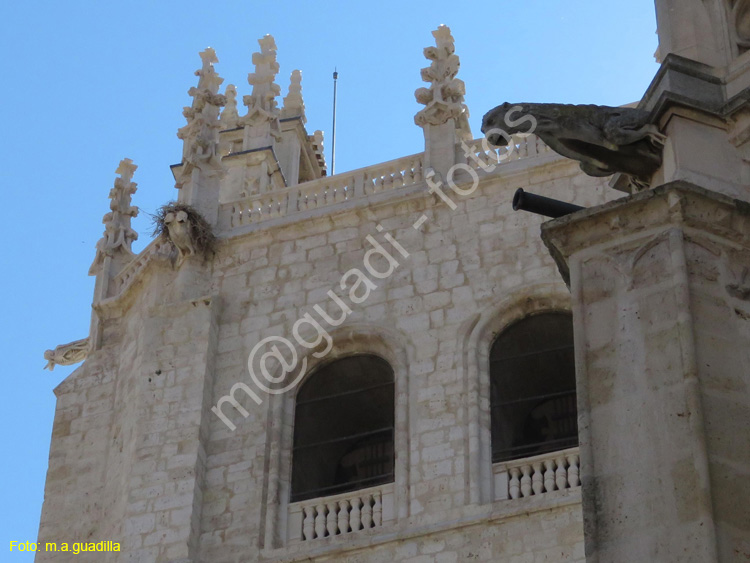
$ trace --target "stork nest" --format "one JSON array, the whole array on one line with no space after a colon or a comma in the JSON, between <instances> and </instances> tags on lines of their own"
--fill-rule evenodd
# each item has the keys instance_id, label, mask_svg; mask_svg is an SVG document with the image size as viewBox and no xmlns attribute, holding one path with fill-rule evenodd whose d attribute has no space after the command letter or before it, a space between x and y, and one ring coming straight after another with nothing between
<instances>
[{"instance_id":1,"label":"stork nest","mask_svg":"<svg viewBox=\"0 0 750 563\"><path fill-rule=\"evenodd\" d=\"M216 250L216 238L209 223L205 219L194 207L186 204L175 202L171 202L159 208L153 218L154 229L153 236L158 237L163 237L176 251L176 246L171 239L165 219L169 213L176 213L183 210L187 215L190 226L190 235L196 251L206 257L214 254Z\"/></svg>"}]
</instances>

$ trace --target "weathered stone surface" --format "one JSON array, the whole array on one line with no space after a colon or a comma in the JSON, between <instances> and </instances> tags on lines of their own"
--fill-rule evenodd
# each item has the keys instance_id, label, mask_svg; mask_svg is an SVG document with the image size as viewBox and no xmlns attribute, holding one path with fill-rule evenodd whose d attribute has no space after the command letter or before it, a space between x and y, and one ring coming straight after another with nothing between
<instances>
[{"instance_id":1,"label":"weathered stone surface","mask_svg":"<svg viewBox=\"0 0 750 563\"><path fill-rule=\"evenodd\" d=\"M551 148L562 155L580 162L581 169L587 174L599 177L621 172L630 176L632 182L645 187L661 164L665 137L650 121L650 113L638 109L588 105L544 104L511 104L506 102L487 113L483 118L482 131L495 146L506 146L513 134L533 132Z\"/></svg>"},{"instance_id":2,"label":"weathered stone surface","mask_svg":"<svg viewBox=\"0 0 750 563\"><path fill-rule=\"evenodd\" d=\"M750 421L749 399L750 333L747 328L746 272L750 253L750 215L745 204L685 183L677 182L548 223L543 228L543 237L570 282L576 329L578 399L587 558L597 561L735 561L749 552L750 496L744 484L750 475L750 450L744 430Z\"/></svg>"},{"instance_id":3,"label":"weathered stone surface","mask_svg":"<svg viewBox=\"0 0 750 563\"><path fill-rule=\"evenodd\" d=\"M217 256L205 263L190 256L178 269L145 253L132 281L113 284L121 291L102 308L102 346L57 389L58 403L40 542L75 537L107 537L123 543L121 560L168 561L183 557L198 561L296 560L388 561L536 560L583 561L580 493L563 491L526 499L495 501L485 417L489 398L479 389L488 376L483 363L495 332L532 311L569 308L567 291L538 237L540 218L512 213L510 201L517 186L584 205L600 204L611 197L602 181L580 174L575 163L544 151L535 142L490 173L475 164L482 181L464 197L445 187L456 209L430 193L420 176L392 175L375 190L278 218L273 217L222 231ZM289 543L287 526L290 421L287 402L294 394L275 397L258 392L261 404L239 394L249 417L227 410L237 429L232 433L210 408L238 382L253 384L246 369L250 349L266 335L290 336L294 322L317 305L334 317L337 311L327 294L350 268L362 267L370 236L389 249L387 232L409 253L408 259L392 250L400 264L332 334L334 348L327 360L357 351L381 353L396 368L398 465L394 496L394 522L381 532L327 541ZM382 164L364 170L384 177ZM456 185L463 191L471 187L471 176ZM413 225L424 214L428 219L417 229Z\"/></svg>"}]
</instances>

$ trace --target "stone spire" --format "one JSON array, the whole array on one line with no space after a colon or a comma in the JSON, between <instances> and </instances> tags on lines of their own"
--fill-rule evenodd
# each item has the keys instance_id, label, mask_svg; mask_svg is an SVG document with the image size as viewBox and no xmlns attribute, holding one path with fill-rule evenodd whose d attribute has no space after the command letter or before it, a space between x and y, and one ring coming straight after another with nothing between
<instances>
[{"instance_id":1,"label":"stone spire","mask_svg":"<svg viewBox=\"0 0 750 563\"><path fill-rule=\"evenodd\" d=\"M245 126L245 133L243 143L243 149L248 150L271 146L280 139L279 132L279 118L280 112L277 106L276 97L280 95L280 86L274 82L279 70L279 66L276 59L276 45L274 39L271 35L266 35L258 41L261 51L252 54L252 59L256 71L248 75L248 82L252 87L252 93L243 97L243 102L248 108L247 114L241 118L240 123Z\"/></svg>"},{"instance_id":2,"label":"stone spire","mask_svg":"<svg viewBox=\"0 0 750 563\"><path fill-rule=\"evenodd\" d=\"M301 117L303 123L306 123L305 108L302 93L302 88L301 84L302 78L302 74L300 70L294 70L291 75L289 88L287 96L283 100L284 104L281 113L281 117L285 118L296 117Z\"/></svg>"},{"instance_id":3,"label":"stone spire","mask_svg":"<svg viewBox=\"0 0 750 563\"><path fill-rule=\"evenodd\" d=\"M248 112L244 119L249 122L260 121L269 121L278 117L276 97L280 95L280 87L275 82L275 78L279 71L279 67L276 57L277 48L273 37L269 34L258 40L262 51L253 53L252 60L255 67L255 72L248 75L248 83L253 87L251 95L244 96L243 101L248 108Z\"/></svg>"},{"instance_id":4,"label":"stone spire","mask_svg":"<svg viewBox=\"0 0 750 563\"><path fill-rule=\"evenodd\" d=\"M218 94L218 90L223 80L216 72L213 66L218 60L214 49L210 47L200 53L202 68L195 72L199 79L198 86L189 88L188 94L194 99L191 107L185 107L183 111L187 124L178 131L178 137L184 141L183 150L183 165L177 183L178 188L183 187L184 182L188 180L193 168L210 164L214 166L219 166L216 155L220 125L218 120L220 108L226 104L226 97Z\"/></svg>"},{"instance_id":5,"label":"stone spire","mask_svg":"<svg viewBox=\"0 0 750 563\"><path fill-rule=\"evenodd\" d=\"M239 118L237 107L237 99L236 101L237 92L236 87L232 84L228 84L225 90L226 105L221 113L220 119L221 129L225 130L234 128L238 126Z\"/></svg>"},{"instance_id":6,"label":"stone spire","mask_svg":"<svg viewBox=\"0 0 750 563\"><path fill-rule=\"evenodd\" d=\"M462 139L467 141L472 139L471 133L468 122L469 112L464 102L465 86L463 81L456 78L460 65L459 57L455 53L454 39L451 34L449 27L442 25L432 33L436 41L436 47L428 47L424 49L424 56L431 61L430 66L422 69L421 74L422 80L430 84L429 88L420 88L415 91L415 95L418 102L426 106L415 115L415 123L424 129L427 125L440 126L453 119Z\"/></svg>"},{"instance_id":7,"label":"stone spire","mask_svg":"<svg viewBox=\"0 0 750 563\"><path fill-rule=\"evenodd\" d=\"M131 205L132 195L137 191L137 184L131 181L137 167L128 157L120 162L115 172L121 176L115 179L114 185L109 194L111 211L104 215L103 222L105 229L103 236L96 245L97 253L89 274L95 275L102 266L106 257L114 258L117 253L123 254L127 258L133 257L133 253L131 248L132 242L138 238L138 234L131 228L131 219L138 215L138 208Z\"/></svg>"}]
</instances>

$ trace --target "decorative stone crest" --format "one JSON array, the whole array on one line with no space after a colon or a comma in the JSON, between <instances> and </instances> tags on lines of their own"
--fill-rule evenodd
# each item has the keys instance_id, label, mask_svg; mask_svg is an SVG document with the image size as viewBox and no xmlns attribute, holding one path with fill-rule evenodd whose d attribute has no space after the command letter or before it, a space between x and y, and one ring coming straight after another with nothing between
<instances>
[{"instance_id":1,"label":"decorative stone crest","mask_svg":"<svg viewBox=\"0 0 750 563\"><path fill-rule=\"evenodd\" d=\"M89 341L89 337L66 344L57 346L54 350L47 350L44 354L44 359L48 361L44 369L54 370L55 365L72 365L84 361L88 355L90 350Z\"/></svg>"},{"instance_id":2,"label":"decorative stone crest","mask_svg":"<svg viewBox=\"0 0 750 563\"><path fill-rule=\"evenodd\" d=\"M237 92L236 87L232 84L228 84L225 90L225 95L226 101L225 106L221 114L220 119L221 129L225 130L234 128L238 126L239 118L237 107L237 99L236 101Z\"/></svg>"},{"instance_id":3,"label":"decorative stone crest","mask_svg":"<svg viewBox=\"0 0 750 563\"><path fill-rule=\"evenodd\" d=\"M302 88L301 84L302 78L302 74L300 70L294 70L291 75L289 88L287 96L283 100L284 104L281 113L281 118L301 117L303 123L306 123L305 108L302 93Z\"/></svg>"},{"instance_id":4,"label":"decorative stone crest","mask_svg":"<svg viewBox=\"0 0 750 563\"><path fill-rule=\"evenodd\" d=\"M134 256L131 247L133 241L138 240L138 235L131 227L131 220L138 215L138 208L131 205L133 195L137 190L137 184L131 180L137 167L130 158L125 158L120 163L115 173L121 176L115 179L114 186L110 191L109 195L111 211L104 215L102 223L106 226L102 237L96 244L97 254L91 269L93 274L101 265L105 257L113 257L116 252L121 252L129 257Z\"/></svg>"},{"instance_id":5,"label":"decorative stone crest","mask_svg":"<svg viewBox=\"0 0 750 563\"><path fill-rule=\"evenodd\" d=\"M257 125L277 119L279 114L277 107L276 97L280 95L280 87L275 82L275 78L279 71L279 65L276 59L277 49L274 38L269 34L258 40L261 51L252 54L252 60L255 67L255 72L248 75L248 83L253 87L251 95L243 96L243 102L248 108L248 113L243 118L244 125Z\"/></svg>"},{"instance_id":6,"label":"decorative stone crest","mask_svg":"<svg viewBox=\"0 0 750 563\"><path fill-rule=\"evenodd\" d=\"M220 167L217 156L218 131L221 127L218 119L220 108L226 104L226 96L218 94L218 90L223 80L216 72L213 65L219 61L213 48L208 48L200 53L203 67L194 73L199 77L198 87L191 87L188 93L193 99L192 107L184 107L183 113L188 123L178 131L177 136L184 141L183 150L183 166L181 172L181 178L187 178L194 167L199 167L209 164L215 167ZM177 187L182 187L182 180L178 180Z\"/></svg>"},{"instance_id":7,"label":"decorative stone crest","mask_svg":"<svg viewBox=\"0 0 750 563\"><path fill-rule=\"evenodd\" d=\"M467 140L472 139L468 123L469 111L464 102L465 86L463 81L456 78L460 65L459 57L455 53L454 39L448 27L442 24L432 33L436 40L436 46L424 48L424 56L431 61L430 66L422 69L421 74L422 80L430 84L429 88L420 88L415 91L416 100L426 106L415 115L415 123L422 128L428 125L443 125L451 119L455 120L457 129L461 131L461 137Z\"/></svg>"}]
</instances>

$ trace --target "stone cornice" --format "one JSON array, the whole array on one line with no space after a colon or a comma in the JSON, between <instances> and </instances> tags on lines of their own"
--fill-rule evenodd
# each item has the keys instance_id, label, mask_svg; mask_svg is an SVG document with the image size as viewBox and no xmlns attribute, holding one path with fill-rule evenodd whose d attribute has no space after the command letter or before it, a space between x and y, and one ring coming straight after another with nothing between
<instances>
[{"instance_id":1,"label":"stone cornice","mask_svg":"<svg viewBox=\"0 0 750 563\"><path fill-rule=\"evenodd\" d=\"M709 237L734 246L747 248L750 244L750 204L700 187L683 181L676 181L596 207L586 209L543 224L541 230L543 240L556 262L563 278L569 284L568 259L573 255L595 248L600 250L651 237L667 228L679 228L685 231L699 231Z\"/></svg>"}]
</instances>

